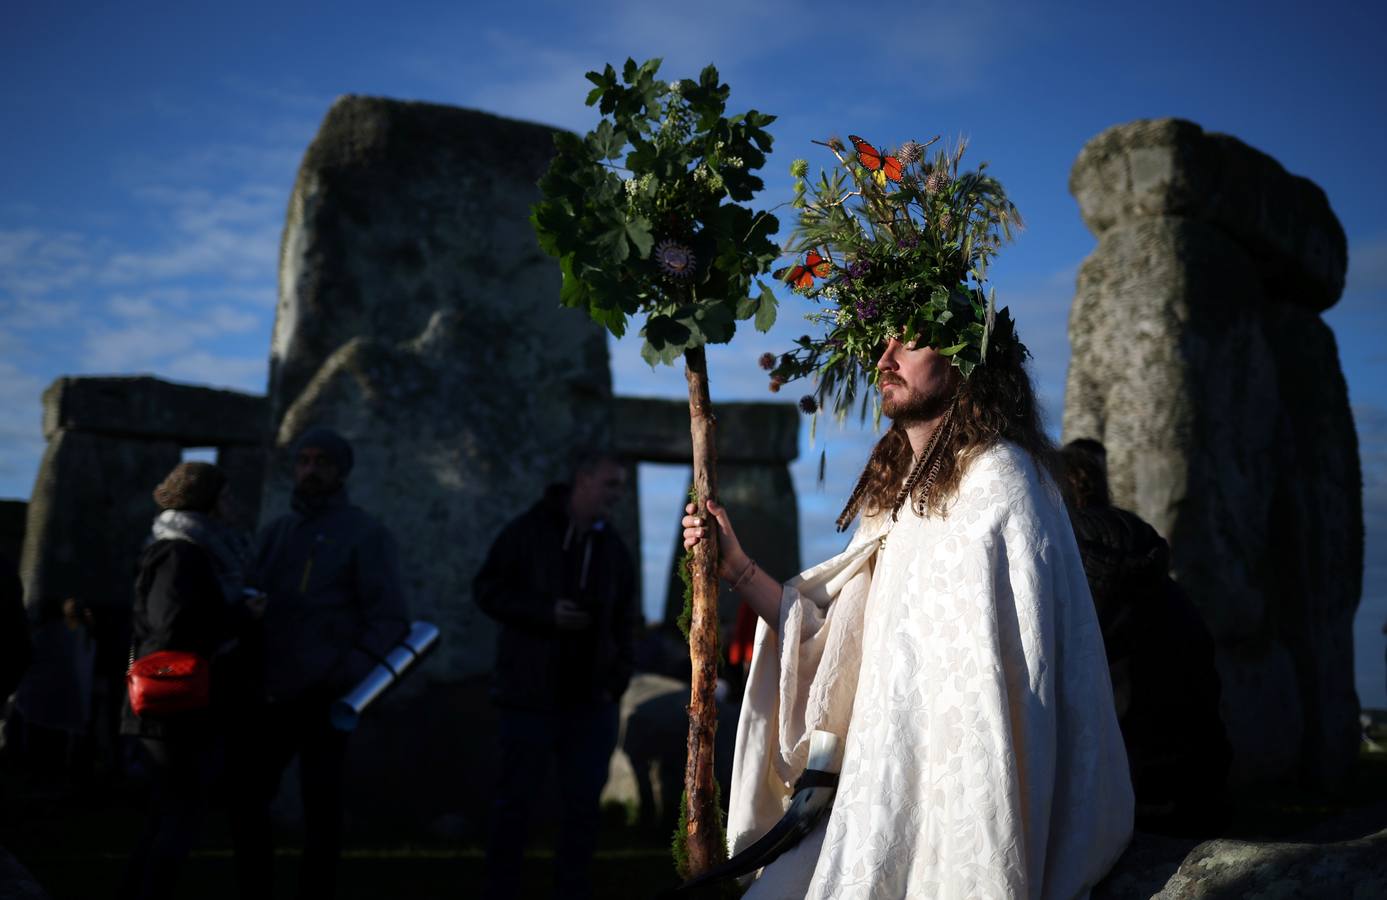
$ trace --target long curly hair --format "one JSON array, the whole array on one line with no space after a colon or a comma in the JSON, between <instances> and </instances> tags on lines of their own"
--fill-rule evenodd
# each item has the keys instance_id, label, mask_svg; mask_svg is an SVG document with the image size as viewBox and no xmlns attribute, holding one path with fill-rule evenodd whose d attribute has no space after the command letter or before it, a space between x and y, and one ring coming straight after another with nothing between
<instances>
[{"instance_id":1,"label":"long curly hair","mask_svg":"<svg viewBox=\"0 0 1387 900\"><path fill-rule=\"evenodd\" d=\"M961 381L953 403L938 427L921 460L914 460L913 449L903 426L893 423L874 448L855 487L837 521L839 531L845 530L859 511L872 516L889 510L894 516L908 496L918 515L940 515L946 512L972 459L1000 441L1010 441L1028 453L1044 471L1054 470L1054 445L1044 432L1038 402L1025 364L1028 353L1020 342L1010 341L989 354L986 363L973 371L970 378Z\"/></svg>"}]
</instances>

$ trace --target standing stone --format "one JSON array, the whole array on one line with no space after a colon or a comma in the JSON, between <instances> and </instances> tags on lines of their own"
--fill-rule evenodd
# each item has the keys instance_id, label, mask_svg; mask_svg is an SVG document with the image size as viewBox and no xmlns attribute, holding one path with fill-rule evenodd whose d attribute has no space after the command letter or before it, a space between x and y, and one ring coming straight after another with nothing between
<instances>
[{"instance_id":1,"label":"standing stone","mask_svg":"<svg viewBox=\"0 0 1387 900\"><path fill-rule=\"evenodd\" d=\"M1300 777L1314 784L1331 785L1350 770L1359 744L1350 625L1360 597L1363 556L1361 485L1356 436L1333 335L1318 315L1340 297L1346 266L1345 235L1321 190L1233 137L1205 133L1192 123L1166 118L1112 127L1082 149L1069 184L1099 245L1080 270L1069 326L1072 349L1064 418L1064 439L1092 437L1106 444L1114 502L1147 518L1171 543L1173 573L1198 604L1217 643L1225 719L1234 748L1233 779L1243 781Z\"/></svg>"},{"instance_id":2,"label":"standing stone","mask_svg":"<svg viewBox=\"0 0 1387 900\"><path fill-rule=\"evenodd\" d=\"M30 616L36 616L39 606L75 596L104 616L129 616L137 559L158 509L151 492L181 459L182 449L177 443L133 440L62 430L52 436L43 457L29 507L21 571Z\"/></svg>"},{"instance_id":3,"label":"standing stone","mask_svg":"<svg viewBox=\"0 0 1387 900\"><path fill-rule=\"evenodd\" d=\"M560 270L537 244L527 217L553 150L553 129L446 106L349 96L336 100L303 159L290 202L281 248L280 296L271 351L270 405L274 455L262 494L261 521L286 512L291 485L289 452L295 439L310 425L331 425L353 443L357 460L348 485L353 501L384 520L398 541L412 616L438 623L443 637L421 672L364 720L352 754L355 813L419 822L447 813L479 827L493 769L493 713L485 703L485 681L493 662L497 626L472 603L471 583L496 535L507 522L537 501L548 483L566 479L575 449L604 444L609 436L611 394L605 333L578 310L559 308Z\"/></svg>"}]
</instances>

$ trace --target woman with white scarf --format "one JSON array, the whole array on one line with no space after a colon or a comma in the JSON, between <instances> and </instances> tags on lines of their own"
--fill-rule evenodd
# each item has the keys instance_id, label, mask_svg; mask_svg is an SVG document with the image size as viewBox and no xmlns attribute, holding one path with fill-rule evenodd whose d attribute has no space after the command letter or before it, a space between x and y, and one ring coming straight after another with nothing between
<instances>
[{"instance_id":1,"label":"woman with white scarf","mask_svg":"<svg viewBox=\"0 0 1387 900\"><path fill-rule=\"evenodd\" d=\"M146 827L130 859L121 889L122 898L162 898L172 896L178 871L194 840L222 757L221 734L229 698L237 692L233 662L236 646L259 612L244 601L242 575L247 549L247 539L232 525L234 502L224 473L211 463L185 462L177 466L153 492L161 510L140 561L133 610L131 661L159 650L191 651L212 663L211 703L209 708L159 717L135 715L126 699L121 732L139 737L153 775Z\"/></svg>"}]
</instances>

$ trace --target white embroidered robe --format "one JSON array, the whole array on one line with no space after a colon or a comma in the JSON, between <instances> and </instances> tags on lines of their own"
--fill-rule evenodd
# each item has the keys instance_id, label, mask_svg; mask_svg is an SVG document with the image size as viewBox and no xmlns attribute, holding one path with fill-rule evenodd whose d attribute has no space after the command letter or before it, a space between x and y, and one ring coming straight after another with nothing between
<instances>
[{"instance_id":1,"label":"white embroidered robe","mask_svg":"<svg viewBox=\"0 0 1387 900\"><path fill-rule=\"evenodd\" d=\"M777 634L761 622L738 728L728 828L733 853L751 843L777 821L806 759L809 732L821 728L845 738L840 784L831 813L803 843L764 869L746 899L787 898L1068 898L1085 896L1122 853L1133 830L1133 796L1100 633L1071 526L1056 488L1017 447L1003 443L974 458L946 515L921 518L905 507L894 524L888 514L864 520L843 553L801 574L785 586Z\"/></svg>"}]
</instances>

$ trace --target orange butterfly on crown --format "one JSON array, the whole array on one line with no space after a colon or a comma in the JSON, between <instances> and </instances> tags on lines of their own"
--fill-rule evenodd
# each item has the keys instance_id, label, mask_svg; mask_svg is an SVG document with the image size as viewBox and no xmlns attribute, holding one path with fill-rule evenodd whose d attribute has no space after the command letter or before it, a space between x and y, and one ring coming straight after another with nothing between
<instances>
[{"instance_id":1,"label":"orange butterfly on crown","mask_svg":"<svg viewBox=\"0 0 1387 900\"><path fill-rule=\"evenodd\" d=\"M864 139L855 135L848 135L855 148L859 164L871 172L878 185L884 187L887 180L900 183L903 173L903 164L897 156L884 154Z\"/></svg>"},{"instance_id":2,"label":"orange butterfly on crown","mask_svg":"<svg viewBox=\"0 0 1387 900\"><path fill-rule=\"evenodd\" d=\"M834 270L832 262L820 255L816 249L811 249L806 255L804 262L790 267L784 267L773 272L772 277L785 282L798 291L804 291L812 287L815 278L827 278Z\"/></svg>"}]
</instances>

